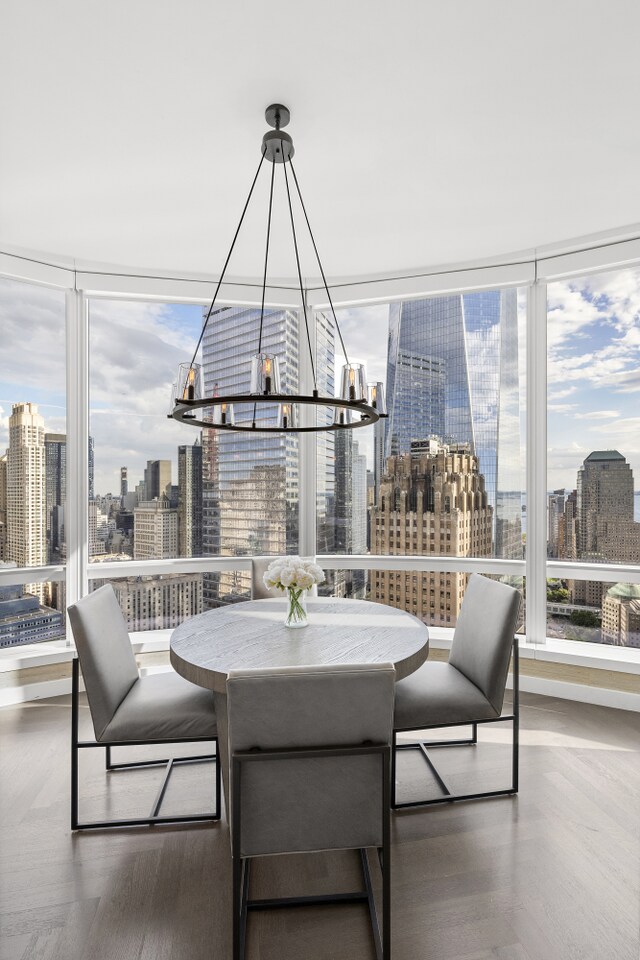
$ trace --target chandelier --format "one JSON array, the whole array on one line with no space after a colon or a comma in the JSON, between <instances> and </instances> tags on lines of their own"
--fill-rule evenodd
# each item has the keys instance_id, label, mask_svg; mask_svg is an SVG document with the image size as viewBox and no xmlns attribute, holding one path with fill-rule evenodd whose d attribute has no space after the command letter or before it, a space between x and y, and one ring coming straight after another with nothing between
<instances>
[{"instance_id":1,"label":"chandelier","mask_svg":"<svg viewBox=\"0 0 640 960\"><path fill-rule=\"evenodd\" d=\"M202 328L191 363L180 364L177 380L172 389L170 417L178 421L209 429L268 433L315 432L366 427L387 416L382 382L367 383L364 364L350 363L300 189L293 162L294 148L291 136L282 130L290 121L290 110L281 104L271 104L264 115L271 128L262 139L261 158ZM250 392L223 396L204 396L201 366L196 359L258 178L265 160L272 164L271 169L265 253L257 353L250 358ZM310 361L314 387L311 395L291 394L282 392L278 356L263 349L263 331L275 174L277 164L282 166ZM317 261L345 360L342 370L340 395L336 398L319 394L304 293L292 198L291 182L295 188ZM303 406L331 408L334 412L325 422L314 425L300 424L300 410ZM236 412L247 405L249 413L236 422Z\"/></svg>"}]
</instances>

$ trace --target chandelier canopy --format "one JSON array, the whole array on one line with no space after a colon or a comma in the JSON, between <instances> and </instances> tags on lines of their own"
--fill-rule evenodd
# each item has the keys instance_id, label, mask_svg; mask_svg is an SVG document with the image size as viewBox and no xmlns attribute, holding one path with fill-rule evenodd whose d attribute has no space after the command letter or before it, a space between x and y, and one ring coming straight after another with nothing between
<instances>
[{"instance_id":1,"label":"chandelier canopy","mask_svg":"<svg viewBox=\"0 0 640 960\"><path fill-rule=\"evenodd\" d=\"M290 110L281 104L271 104L264 115L272 129L263 135L261 158L219 279L191 362L181 364L172 391L170 417L182 422L209 429L270 433L319 432L368 426L387 416L382 382L367 383L364 364L350 363L293 165L294 147L291 136L282 129L290 121ZM270 182L266 242L257 353L250 358L250 389L248 393L218 396L216 390L205 396L201 366L196 359L258 178L265 159L272 164ZM311 395L284 393L281 386L278 356L263 350L263 331L275 172L277 164L282 165L310 362L314 387ZM332 397L319 395L303 284L288 168L311 240L344 356L340 397ZM325 422L300 423L300 406L332 408L333 416ZM249 405L250 416L236 420L236 412L245 405Z\"/></svg>"}]
</instances>

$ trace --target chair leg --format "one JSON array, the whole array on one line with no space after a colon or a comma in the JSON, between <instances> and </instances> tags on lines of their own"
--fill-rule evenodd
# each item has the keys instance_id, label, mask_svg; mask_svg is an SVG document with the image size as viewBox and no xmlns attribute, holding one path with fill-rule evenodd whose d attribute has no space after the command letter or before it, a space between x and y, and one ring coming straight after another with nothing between
<instances>
[{"instance_id":1,"label":"chair leg","mask_svg":"<svg viewBox=\"0 0 640 960\"><path fill-rule=\"evenodd\" d=\"M467 746L475 746L477 742L477 729L481 722L472 723L473 733L471 738L448 741L418 741L397 746L396 736L394 731L394 755L396 749L415 749L419 750L443 792L443 796L421 801L399 802L394 792L395 782L392 786L392 809L414 808L443 803L514 795L518 789L518 749L519 745L518 734L519 730L518 719L518 698L514 695L514 713L481 723L513 722L512 757L512 786L503 789L464 794L452 794L437 769L428 751L433 748ZM514 686L518 668L514 668Z\"/></svg>"},{"instance_id":2,"label":"chair leg","mask_svg":"<svg viewBox=\"0 0 640 960\"><path fill-rule=\"evenodd\" d=\"M383 774L383 808L382 812L383 822L382 874L383 924L382 949L382 960L390 960L391 956L391 871L390 856L391 844L390 839L391 795L395 788L395 771L393 761L395 755L394 742L391 754L392 764L386 763Z\"/></svg>"},{"instance_id":3,"label":"chair leg","mask_svg":"<svg viewBox=\"0 0 640 960\"><path fill-rule=\"evenodd\" d=\"M519 710L520 706L519 699L519 650L517 637L514 638L513 657L513 734L512 757L512 785L513 793L517 793L519 788Z\"/></svg>"},{"instance_id":4,"label":"chair leg","mask_svg":"<svg viewBox=\"0 0 640 960\"><path fill-rule=\"evenodd\" d=\"M76 830L78 826L78 792L79 788L78 781L79 777L78 762L78 698L79 676L78 659L74 658L72 662L72 693L71 750L71 830Z\"/></svg>"},{"instance_id":5,"label":"chair leg","mask_svg":"<svg viewBox=\"0 0 640 960\"><path fill-rule=\"evenodd\" d=\"M241 948L241 915L242 893L242 878L243 874L242 863L242 859L238 856L233 856L233 920L233 960L243 960L243 952Z\"/></svg>"},{"instance_id":6,"label":"chair leg","mask_svg":"<svg viewBox=\"0 0 640 960\"><path fill-rule=\"evenodd\" d=\"M397 734L395 729L392 734L391 759L391 771L390 800L390 807L395 809L397 800L396 793L397 762L396 758L397 744Z\"/></svg>"}]
</instances>

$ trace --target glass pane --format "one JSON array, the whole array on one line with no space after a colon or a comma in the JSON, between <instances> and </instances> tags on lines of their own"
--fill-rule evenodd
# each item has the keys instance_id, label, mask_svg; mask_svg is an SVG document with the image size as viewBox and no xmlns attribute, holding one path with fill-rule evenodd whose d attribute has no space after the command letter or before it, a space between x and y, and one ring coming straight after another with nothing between
<instances>
[{"instance_id":1,"label":"glass pane","mask_svg":"<svg viewBox=\"0 0 640 960\"><path fill-rule=\"evenodd\" d=\"M581 561L640 563L640 492L635 491L634 476L640 467L640 418L637 413L640 396L640 269L635 268L549 284L548 293L548 556Z\"/></svg>"},{"instance_id":2,"label":"glass pane","mask_svg":"<svg viewBox=\"0 0 640 960\"><path fill-rule=\"evenodd\" d=\"M326 572L333 574L329 582L318 589L320 594L338 597L355 596L350 586L362 584L363 595L368 599L403 609L413 614L430 626L449 628L455 627L470 574L462 573L443 573L372 570L337 570ZM508 584L521 592L523 598L521 606L517 630L519 634L525 634L525 577L486 575L490 578Z\"/></svg>"},{"instance_id":3,"label":"glass pane","mask_svg":"<svg viewBox=\"0 0 640 960\"><path fill-rule=\"evenodd\" d=\"M246 434L197 429L167 418L172 385L180 363L191 361L208 309L192 305L94 300L90 304L90 456L89 549L91 561L175 558L185 556L238 556L298 552L298 441L296 435ZM196 360L201 364L204 396L221 396L249 391L251 355L258 352L260 309L219 306L211 316ZM261 349L278 357L283 390L298 390L298 315L289 311L269 308L265 312ZM249 589L249 574L206 574L203 583L204 606L213 606L243 597ZM253 403L235 408L236 423L247 423L253 415ZM258 417L275 418L275 405L258 403ZM202 419L210 419L213 408L204 409Z\"/></svg>"},{"instance_id":4,"label":"glass pane","mask_svg":"<svg viewBox=\"0 0 640 960\"><path fill-rule=\"evenodd\" d=\"M65 293L34 285L0 278L0 326L2 330L2 347L0 356L0 563L21 567L65 563L67 550L65 537L66 451ZM64 582L0 586L0 645L5 646L59 638L65 636L65 595Z\"/></svg>"},{"instance_id":5,"label":"glass pane","mask_svg":"<svg viewBox=\"0 0 640 960\"><path fill-rule=\"evenodd\" d=\"M111 583L125 618L129 632L148 631L174 628L190 617L203 612L203 574L198 573L118 578L94 580L89 583L91 592L107 583Z\"/></svg>"},{"instance_id":6,"label":"glass pane","mask_svg":"<svg viewBox=\"0 0 640 960\"><path fill-rule=\"evenodd\" d=\"M525 395L524 366L526 291L514 288L338 310L337 319L352 362L365 362L368 381L384 382L389 416L371 427L320 435L317 448L318 552L524 558L524 477ZM331 314L320 312L316 328L320 389L334 396L344 358ZM355 581L348 587L356 597L366 595L364 584ZM319 411L320 418L333 415L328 407Z\"/></svg>"},{"instance_id":7,"label":"glass pane","mask_svg":"<svg viewBox=\"0 0 640 960\"><path fill-rule=\"evenodd\" d=\"M625 583L612 584L589 580L575 580L555 578L547 580L547 633L550 638L564 639L640 648L640 585Z\"/></svg>"}]
</instances>

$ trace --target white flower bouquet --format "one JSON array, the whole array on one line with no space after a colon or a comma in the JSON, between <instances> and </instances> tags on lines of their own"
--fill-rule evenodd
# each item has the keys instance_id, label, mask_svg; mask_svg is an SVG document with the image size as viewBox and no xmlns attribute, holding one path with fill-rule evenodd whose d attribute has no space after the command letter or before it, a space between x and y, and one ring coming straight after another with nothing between
<instances>
[{"instance_id":1,"label":"white flower bouquet","mask_svg":"<svg viewBox=\"0 0 640 960\"><path fill-rule=\"evenodd\" d=\"M263 581L267 588L287 591L288 597L288 608L285 625L292 627L300 627L308 625L304 593L315 585L324 582L325 578L323 570L311 560L304 560L297 556L291 556L276 559L271 563L264 574Z\"/></svg>"}]
</instances>

